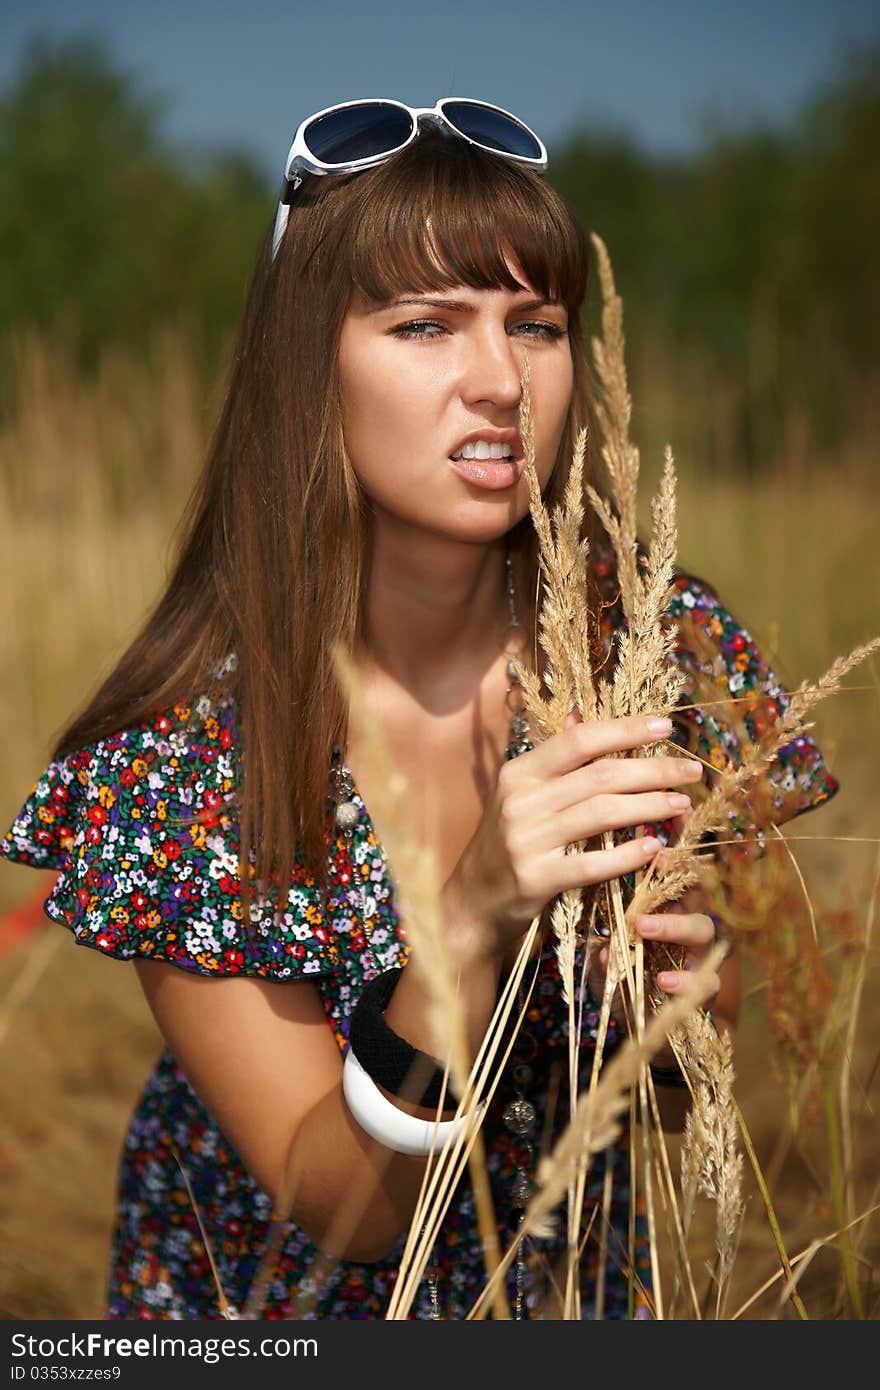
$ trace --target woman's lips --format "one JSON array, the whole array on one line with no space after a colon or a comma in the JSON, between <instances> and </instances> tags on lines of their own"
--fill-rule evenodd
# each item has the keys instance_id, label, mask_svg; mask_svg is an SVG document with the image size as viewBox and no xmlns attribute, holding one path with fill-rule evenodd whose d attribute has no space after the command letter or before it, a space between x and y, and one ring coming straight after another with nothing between
<instances>
[{"instance_id":1,"label":"woman's lips","mask_svg":"<svg viewBox=\"0 0 880 1390\"><path fill-rule=\"evenodd\" d=\"M461 476L470 483L486 490L503 490L515 485L522 475L524 467L524 456L507 460L449 459L450 465Z\"/></svg>"}]
</instances>

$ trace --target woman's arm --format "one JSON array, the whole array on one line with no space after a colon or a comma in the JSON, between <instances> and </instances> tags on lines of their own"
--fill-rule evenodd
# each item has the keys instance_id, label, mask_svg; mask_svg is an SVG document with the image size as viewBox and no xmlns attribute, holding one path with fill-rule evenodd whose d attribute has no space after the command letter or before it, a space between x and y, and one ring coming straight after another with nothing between
<instances>
[{"instance_id":1,"label":"woman's arm","mask_svg":"<svg viewBox=\"0 0 880 1390\"><path fill-rule=\"evenodd\" d=\"M315 985L307 981L283 984L243 978L211 979L189 973L167 962L140 960L135 963L141 985L161 1033L191 1085L262 1190L270 1196L278 1214L294 1220L322 1250L340 1258L370 1261L385 1257L408 1226L418 1197L426 1160L399 1154L372 1140L351 1117L342 1092L342 1058ZM424 1029L429 1007L416 971L406 969L394 994L394 1027L415 1047L429 1052L430 1040ZM463 972L464 1008L472 1041L481 1038L489 1022L497 993L498 971L482 960ZM399 1108L433 1120L435 1112L390 1097ZM454 939L456 932L450 903L447 918Z\"/></svg>"},{"instance_id":2,"label":"woman's arm","mask_svg":"<svg viewBox=\"0 0 880 1390\"><path fill-rule=\"evenodd\" d=\"M272 1199L275 1214L295 1220L320 1247L339 1257L376 1260L392 1245L398 1231L395 1204L418 1180L420 1163L378 1148L350 1119L341 1094L342 1060L315 985L305 982L282 984L242 978L209 979L189 974L166 962L136 961L139 978L159 1029L193 1088L258 1184ZM352 1211L339 1245L331 1238L345 1195L360 1183L369 1220L366 1224ZM289 1165L291 1188L285 1198L284 1181Z\"/></svg>"}]
</instances>

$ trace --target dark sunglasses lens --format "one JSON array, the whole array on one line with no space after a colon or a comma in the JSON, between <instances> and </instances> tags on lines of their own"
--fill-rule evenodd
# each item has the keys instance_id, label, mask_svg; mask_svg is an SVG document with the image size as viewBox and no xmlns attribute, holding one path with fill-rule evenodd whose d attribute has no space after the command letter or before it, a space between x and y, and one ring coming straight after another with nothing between
<instances>
[{"instance_id":1,"label":"dark sunglasses lens","mask_svg":"<svg viewBox=\"0 0 880 1390\"><path fill-rule=\"evenodd\" d=\"M309 149L315 157L329 164L341 164L393 151L405 143L413 129L412 119L407 111L380 103L365 103L329 112L309 123L303 134Z\"/></svg>"},{"instance_id":2,"label":"dark sunglasses lens","mask_svg":"<svg viewBox=\"0 0 880 1390\"><path fill-rule=\"evenodd\" d=\"M535 137L517 121L498 109L480 106L468 101L444 102L442 109L444 114L460 132L472 140L491 149L528 158L541 158L541 149Z\"/></svg>"}]
</instances>

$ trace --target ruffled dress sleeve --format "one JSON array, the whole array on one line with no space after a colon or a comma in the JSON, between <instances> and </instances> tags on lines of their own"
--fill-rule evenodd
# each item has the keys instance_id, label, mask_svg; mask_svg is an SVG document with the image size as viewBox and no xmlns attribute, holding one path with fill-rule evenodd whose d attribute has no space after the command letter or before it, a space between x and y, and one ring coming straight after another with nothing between
<instances>
[{"instance_id":1,"label":"ruffled dress sleeve","mask_svg":"<svg viewBox=\"0 0 880 1390\"><path fill-rule=\"evenodd\" d=\"M295 863L286 909L275 921L270 906L253 905L246 931L239 897L238 820L226 804L237 785L240 743L237 701L232 696L216 701L203 696L192 706L178 705L135 727L124 730L47 766L0 845L0 853L9 861L60 872L44 905L46 916L70 929L77 942L117 959L153 958L204 976L236 975L284 982L336 971L339 953L323 917L318 886L305 868Z\"/></svg>"},{"instance_id":2,"label":"ruffled dress sleeve","mask_svg":"<svg viewBox=\"0 0 880 1390\"><path fill-rule=\"evenodd\" d=\"M789 703L786 691L762 655L748 631L737 622L710 586L693 576L682 574L676 577L674 595L667 612L677 627L676 660L688 678L679 702L682 711L674 717L676 741L719 771L742 761L744 750L751 744L760 743ZM801 735L782 747L743 803L742 810L729 818L732 837L756 836L761 843L767 824L779 825L827 801L840 789L836 778L829 771L819 748L810 737Z\"/></svg>"}]
</instances>

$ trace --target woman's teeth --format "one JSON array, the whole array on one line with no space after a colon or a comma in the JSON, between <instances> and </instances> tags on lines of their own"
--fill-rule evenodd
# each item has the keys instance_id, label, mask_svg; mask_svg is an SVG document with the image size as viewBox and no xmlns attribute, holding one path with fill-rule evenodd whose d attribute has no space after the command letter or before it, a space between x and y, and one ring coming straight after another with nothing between
<instances>
[{"instance_id":1,"label":"woman's teeth","mask_svg":"<svg viewBox=\"0 0 880 1390\"><path fill-rule=\"evenodd\" d=\"M478 440L465 445L451 456L453 460L458 459L499 460L513 457L510 443L490 443L484 440Z\"/></svg>"}]
</instances>

